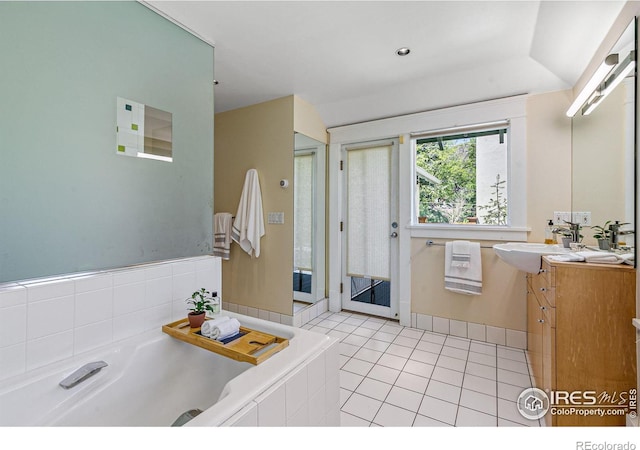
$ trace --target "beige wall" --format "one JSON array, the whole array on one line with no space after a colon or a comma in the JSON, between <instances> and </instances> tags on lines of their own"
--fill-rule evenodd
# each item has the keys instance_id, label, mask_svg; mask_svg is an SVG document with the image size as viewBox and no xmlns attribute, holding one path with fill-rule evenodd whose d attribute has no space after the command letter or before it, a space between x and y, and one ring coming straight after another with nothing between
<instances>
[{"instance_id":1,"label":"beige wall","mask_svg":"<svg viewBox=\"0 0 640 450\"><path fill-rule=\"evenodd\" d=\"M444 290L444 246L426 247L424 238L413 238L411 245L411 311L416 313L524 331L526 330L526 275L501 261L490 248L482 249L483 281L483 292L481 296L467 296ZM546 222L556 210L571 211L571 121L564 114L570 103L570 91L563 91L531 96L527 101L527 221L530 228L529 241L541 243L544 239L544 229ZM480 245L489 247L496 242L483 241Z\"/></svg>"},{"instance_id":2,"label":"beige wall","mask_svg":"<svg viewBox=\"0 0 640 450\"><path fill-rule=\"evenodd\" d=\"M235 243L231 245L231 259L222 263L223 300L288 315L292 314L293 225L293 189L281 189L278 182L282 179L293 180L293 130L294 104L293 97L287 97L215 115L214 190L215 212L227 212L236 213L247 169L255 168L258 172L262 193L265 227L265 235L261 240L261 253L259 258L252 258ZM285 224L267 224L267 212L284 212Z\"/></svg>"},{"instance_id":3,"label":"beige wall","mask_svg":"<svg viewBox=\"0 0 640 450\"><path fill-rule=\"evenodd\" d=\"M529 242L544 242L544 229L549 219L552 219L553 211L571 211L571 120L565 113L571 102L571 92L567 90L530 96L527 102L527 221L531 231L528 238Z\"/></svg>"},{"instance_id":4,"label":"beige wall","mask_svg":"<svg viewBox=\"0 0 640 450\"><path fill-rule=\"evenodd\" d=\"M412 312L417 313L523 331L526 331L526 280L524 274L499 260L492 249L481 249L482 259L483 285L482 296L470 296L454 293L444 289L444 246L425 246L425 239L413 238L411 245ZM495 242L482 241L481 245L490 247Z\"/></svg>"},{"instance_id":5,"label":"beige wall","mask_svg":"<svg viewBox=\"0 0 640 450\"><path fill-rule=\"evenodd\" d=\"M283 314L292 315L293 302L292 281L293 259L293 188L283 189L278 185L281 179L293 180L294 130L323 142L327 142L326 127L312 106L295 95L215 115L214 190L215 212L227 212L236 213L247 169L255 168L258 172L262 194L265 225L265 235L261 240L261 255L257 258L252 258L235 243L231 245L231 259L222 263L223 299L234 303ZM267 212L284 212L285 224L267 224Z\"/></svg>"}]
</instances>

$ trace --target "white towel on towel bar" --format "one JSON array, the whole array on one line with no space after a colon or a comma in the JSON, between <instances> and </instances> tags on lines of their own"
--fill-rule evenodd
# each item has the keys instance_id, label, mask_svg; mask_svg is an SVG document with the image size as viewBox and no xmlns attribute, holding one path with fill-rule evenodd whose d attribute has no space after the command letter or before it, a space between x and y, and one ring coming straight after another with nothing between
<instances>
[{"instance_id":1,"label":"white towel on towel bar","mask_svg":"<svg viewBox=\"0 0 640 450\"><path fill-rule=\"evenodd\" d=\"M245 252L252 256L259 257L260 253L260 239L265 233L261 193L259 182L258 173L256 169L249 169L246 174L242 193L235 219L233 223L231 235L232 239L238 243Z\"/></svg>"},{"instance_id":2,"label":"white towel on towel bar","mask_svg":"<svg viewBox=\"0 0 640 450\"><path fill-rule=\"evenodd\" d=\"M468 268L470 264L470 241L461 241L457 240L452 242L452 249L451 264L453 267Z\"/></svg>"},{"instance_id":3,"label":"white towel on towel bar","mask_svg":"<svg viewBox=\"0 0 640 450\"><path fill-rule=\"evenodd\" d=\"M467 242L469 256L468 267L457 266L453 265L454 242L447 242L445 246L445 289L458 293L469 295L481 295L482 291L482 275L481 252L480 243Z\"/></svg>"}]
</instances>

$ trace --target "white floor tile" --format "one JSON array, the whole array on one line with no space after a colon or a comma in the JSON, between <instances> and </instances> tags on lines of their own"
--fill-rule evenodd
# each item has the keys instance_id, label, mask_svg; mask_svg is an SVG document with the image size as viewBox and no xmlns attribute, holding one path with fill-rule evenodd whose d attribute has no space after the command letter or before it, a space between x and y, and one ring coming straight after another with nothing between
<instances>
[{"instance_id":1,"label":"white floor tile","mask_svg":"<svg viewBox=\"0 0 640 450\"><path fill-rule=\"evenodd\" d=\"M356 334L351 334L341 341L342 342L360 347L366 343L368 339L367 337L355 335Z\"/></svg>"},{"instance_id":2,"label":"white floor tile","mask_svg":"<svg viewBox=\"0 0 640 450\"><path fill-rule=\"evenodd\" d=\"M397 335L397 334L390 333L381 331L377 331L372 337L372 338L390 343L393 342Z\"/></svg>"},{"instance_id":3,"label":"white floor tile","mask_svg":"<svg viewBox=\"0 0 640 450\"><path fill-rule=\"evenodd\" d=\"M376 330L362 326L361 326L354 330L352 334L359 336L362 336L368 338L372 337L376 332Z\"/></svg>"},{"instance_id":4,"label":"white floor tile","mask_svg":"<svg viewBox=\"0 0 640 450\"><path fill-rule=\"evenodd\" d=\"M373 423L386 427L409 427L413 424L416 414L417 413L386 403L381 406L381 407L374 419Z\"/></svg>"},{"instance_id":5,"label":"white floor tile","mask_svg":"<svg viewBox=\"0 0 640 450\"><path fill-rule=\"evenodd\" d=\"M374 339L369 339L363 346L363 348L365 348L382 352L386 351L390 344L387 342L381 341Z\"/></svg>"},{"instance_id":6,"label":"white floor tile","mask_svg":"<svg viewBox=\"0 0 640 450\"><path fill-rule=\"evenodd\" d=\"M372 368L367 375L369 377L386 383L393 384L395 383L401 371L377 364Z\"/></svg>"},{"instance_id":7,"label":"white floor tile","mask_svg":"<svg viewBox=\"0 0 640 450\"><path fill-rule=\"evenodd\" d=\"M370 422L360 418L344 412L341 412L340 423L340 427L369 427Z\"/></svg>"},{"instance_id":8,"label":"white floor tile","mask_svg":"<svg viewBox=\"0 0 640 450\"><path fill-rule=\"evenodd\" d=\"M406 364L408 360L405 358L390 354L386 353L380 357L377 363L382 365L388 367L399 370L402 370Z\"/></svg>"},{"instance_id":9,"label":"white floor tile","mask_svg":"<svg viewBox=\"0 0 640 450\"><path fill-rule=\"evenodd\" d=\"M437 354L424 351L416 349L410 354L410 359L413 360L428 364L435 365L438 360L439 356Z\"/></svg>"},{"instance_id":10,"label":"white floor tile","mask_svg":"<svg viewBox=\"0 0 640 450\"><path fill-rule=\"evenodd\" d=\"M460 372L464 372L467 365L467 361L443 355L440 355L437 360L436 367L443 367L448 369L455 370Z\"/></svg>"},{"instance_id":11,"label":"white floor tile","mask_svg":"<svg viewBox=\"0 0 640 450\"><path fill-rule=\"evenodd\" d=\"M339 376L340 380L340 387L346 389L353 392L364 378L364 376L349 372L345 371L341 371Z\"/></svg>"},{"instance_id":12,"label":"white floor tile","mask_svg":"<svg viewBox=\"0 0 640 450\"><path fill-rule=\"evenodd\" d=\"M497 417L460 406L458 412L456 422L456 427L493 427L497 426Z\"/></svg>"},{"instance_id":13,"label":"white floor tile","mask_svg":"<svg viewBox=\"0 0 640 450\"><path fill-rule=\"evenodd\" d=\"M426 341L439 344L443 344L446 340L446 335L445 335L438 333L429 332L425 331L421 339L422 341Z\"/></svg>"},{"instance_id":14,"label":"white floor tile","mask_svg":"<svg viewBox=\"0 0 640 450\"><path fill-rule=\"evenodd\" d=\"M325 312L313 321L312 331L340 337L340 384L341 426L390 427L454 426L463 427L486 426L541 426L540 422L524 419L517 410L515 401L524 388L531 386L530 368L526 351L494 343L489 343L468 338L401 326L397 322L358 314Z\"/></svg>"},{"instance_id":15,"label":"white floor tile","mask_svg":"<svg viewBox=\"0 0 640 450\"><path fill-rule=\"evenodd\" d=\"M413 351L413 349L395 344L391 343L393 344L390 344L386 351L386 353L405 358L409 358L411 354Z\"/></svg>"},{"instance_id":16,"label":"white floor tile","mask_svg":"<svg viewBox=\"0 0 640 450\"><path fill-rule=\"evenodd\" d=\"M453 347L465 350L469 350L470 345L471 341L469 339L459 338L460 337L447 336L444 345L446 346Z\"/></svg>"},{"instance_id":17,"label":"white floor tile","mask_svg":"<svg viewBox=\"0 0 640 450\"><path fill-rule=\"evenodd\" d=\"M531 387L531 382L530 378L528 374L527 375L498 368L497 371L497 380L501 382L518 386L525 388L527 387Z\"/></svg>"},{"instance_id":18,"label":"white floor tile","mask_svg":"<svg viewBox=\"0 0 640 450\"><path fill-rule=\"evenodd\" d=\"M404 366L403 371L427 378L431 377L434 371L434 366L430 364L423 363L418 361L408 360Z\"/></svg>"},{"instance_id":19,"label":"white floor tile","mask_svg":"<svg viewBox=\"0 0 640 450\"><path fill-rule=\"evenodd\" d=\"M421 340L416 346L416 350L418 350L430 352L435 354L439 354L442 350L444 344L429 342L430 341Z\"/></svg>"},{"instance_id":20,"label":"white floor tile","mask_svg":"<svg viewBox=\"0 0 640 450\"><path fill-rule=\"evenodd\" d=\"M392 387L392 385L370 378L365 378L358 387L355 392L362 395L373 398L377 400L384 401Z\"/></svg>"},{"instance_id":21,"label":"white floor tile","mask_svg":"<svg viewBox=\"0 0 640 450\"><path fill-rule=\"evenodd\" d=\"M482 342L472 341L470 347L470 351L484 354L496 357L497 349L495 344L484 343Z\"/></svg>"},{"instance_id":22,"label":"white floor tile","mask_svg":"<svg viewBox=\"0 0 640 450\"><path fill-rule=\"evenodd\" d=\"M372 421L383 402L357 393L353 393L342 408L342 411L368 421Z\"/></svg>"},{"instance_id":23,"label":"white floor tile","mask_svg":"<svg viewBox=\"0 0 640 450\"><path fill-rule=\"evenodd\" d=\"M361 347L355 345L344 343L346 342L340 342L339 345L340 350L340 354L345 356L352 357L360 348Z\"/></svg>"},{"instance_id":24,"label":"white floor tile","mask_svg":"<svg viewBox=\"0 0 640 450\"><path fill-rule=\"evenodd\" d=\"M451 425L455 424L458 405L425 395L418 412L421 415L429 417Z\"/></svg>"},{"instance_id":25,"label":"white floor tile","mask_svg":"<svg viewBox=\"0 0 640 450\"><path fill-rule=\"evenodd\" d=\"M383 352L369 349L363 347L358 350L353 356L355 358L371 362L372 363L376 363L380 358L383 354Z\"/></svg>"},{"instance_id":26,"label":"white floor tile","mask_svg":"<svg viewBox=\"0 0 640 450\"><path fill-rule=\"evenodd\" d=\"M406 336L398 335L394 341L392 343L412 348L415 348L417 344L419 341L419 339L411 338Z\"/></svg>"},{"instance_id":27,"label":"white floor tile","mask_svg":"<svg viewBox=\"0 0 640 450\"><path fill-rule=\"evenodd\" d=\"M373 363L361 360L355 358L351 358L343 367L342 369L346 371L354 373L359 375L366 376L374 365Z\"/></svg>"},{"instance_id":28,"label":"white floor tile","mask_svg":"<svg viewBox=\"0 0 640 450\"><path fill-rule=\"evenodd\" d=\"M448 402L458 404L460 399L461 387L456 386L432 379L429 383L425 394Z\"/></svg>"},{"instance_id":29,"label":"white floor tile","mask_svg":"<svg viewBox=\"0 0 640 450\"><path fill-rule=\"evenodd\" d=\"M493 367L469 361L466 366L465 372L469 374L489 379L496 380L497 375L497 371L495 367Z\"/></svg>"},{"instance_id":30,"label":"white floor tile","mask_svg":"<svg viewBox=\"0 0 640 450\"><path fill-rule=\"evenodd\" d=\"M462 386L465 389L469 389L490 395L497 395L497 381L488 379L469 374L465 374L464 379Z\"/></svg>"},{"instance_id":31,"label":"white floor tile","mask_svg":"<svg viewBox=\"0 0 640 450\"><path fill-rule=\"evenodd\" d=\"M417 412L420 406L423 396L421 393L417 392L397 386L393 386L386 398L385 402L413 412Z\"/></svg>"},{"instance_id":32,"label":"white floor tile","mask_svg":"<svg viewBox=\"0 0 640 450\"><path fill-rule=\"evenodd\" d=\"M497 366L499 369L503 369L523 374L529 375L529 371L528 366L526 362L511 360L513 359L507 359L499 357L497 359Z\"/></svg>"},{"instance_id":33,"label":"white floor tile","mask_svg":"<svg viewBox=\"0 0 640 450\"><path fill-rule=\"evenodd\" d=\"M450 384L457 386L462 386L463 380L463 373L458 371L436 366L433 371L431 378L435 380Z\"/></svg>"},{"instance_id":34,"label":"white floor tile","mask_svg":"<svg viewBox=\"0 0 640 450\"><path fill-rule=\"evenodd\" d=\"M519 350L505 347L501 346L497 346L497 356L501 358L509 359L521 362L526 363L526 359L525 355L524 350Z\"/></svg>"},{"instance_id":35,"label":"white floor tile","mask_svg":"<svg viewBox=\"0 0 640 450\"><path fill-rule=\"evenodd\" d=\"M424 395L430 379L406 372L401 372L396 380L395 385L396 386L416 392Z\"/></svg>"},{"instance_id":36,"label":"white floor tile","mask_svg":"<svg viewBox=\"0 0 640 450\"><path fill-rule=\"evenodd\" d=\"M404 328L400 333L401 336L404 336L415 339L420 340L424 333L424 331L422 330L417 329L413 328Z\"/></svg>"},{"instance_id":37,"label":"white floor tile","mask_svg":"<svg viewBox=\"0 0 640 450\"><path fill-rule=\"evenodd\" d=\"M439 354L465 360L468 358L468 353L470 353L466 350L456 348L452 347L444 346Z\"/></svg>"},{"instance_id":38,"label":"white floor tile","mask_svg":"<svg viewBox=\"0 0 640 450\"><path fill-rule=\"evenodd\" d=\"M495 368L497 363L495 355L489 355L473 351L470 351L469 354L468 361L476 363L481 364Z\"/></svg>"},{"instance_id":39,"label":"white floor tile","mask_svg":"<svg viewBox=\"0 0 640 450\"><path fill-rule=\"evenodd\" d=\"M460 398L459 405L494 416L497 416L497 397L481 393L467 389L463 389Z\"/></svg>"},{"instance_id":40,"label":"white floor tile","mask_svg":"<svg viewBox=\"0 0 640 450\"><path fill-rule=\"evenodd\" d=\"M435 419L418 414L415 419L413 426L416 427L452 427L453 425L442 422Z\"/></svg>"}]
</instances>

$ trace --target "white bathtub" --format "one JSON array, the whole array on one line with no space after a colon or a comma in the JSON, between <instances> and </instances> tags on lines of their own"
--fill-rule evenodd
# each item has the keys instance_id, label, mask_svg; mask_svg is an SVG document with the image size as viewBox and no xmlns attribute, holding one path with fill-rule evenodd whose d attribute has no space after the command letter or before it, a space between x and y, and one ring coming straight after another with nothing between
<instances>
[{"instance_id":1,"label":"white bathtub","mask_svg":"<svg viewBox=\"0 0 640 450\"><path fill-rule=\"evenodd\" d=\"M246 316L226 312L223 314L238 318L242 325L288 338L289 346L257 366L233 360L177 340L157 329L97 351L44 367L0 383L0 426L169 426L183 413L194 408L204 411L185 425L190 426L248 425L338 425L339 421L338 347L336 338ZM67 391L57 384L84 363L104 360L108 365L95 375ZM282 404L282 423L273 422L273 411L261 415L261 404L272 406L285 390L291 394Z\"/></svg>"}]
</instances>

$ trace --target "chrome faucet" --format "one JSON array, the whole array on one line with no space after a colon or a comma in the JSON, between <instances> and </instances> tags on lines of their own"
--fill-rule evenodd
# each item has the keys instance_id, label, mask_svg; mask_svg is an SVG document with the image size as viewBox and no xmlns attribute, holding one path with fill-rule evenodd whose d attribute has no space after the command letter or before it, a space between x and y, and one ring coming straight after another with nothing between
<instances>
[{"instance_id":1,"label":"chrome faucet","mask_svg":"<svg viewBox=\"0 0 640 450\"><path fill-rule=\"evenodd\" d=\"M622 235L634 234L635 232L632 230L623 230L625 231L620 230L620 226L627 225L627 223L620 223L619 221L615 221L615 223L609 225L609 245L610 249L618 249L619 236Z\"/></svg>"},{"instance_id":2,"label":"chrome faucet","mask_svg":"<svg viewBox=\"0 0 640 450\"><path fill-rule=\"evenodd\" d=\"M571 242L576 243L580 243L580 224L566 221L564 222L570 226L568 227L562 226L553 228L551 233L557 234L561 234L564 236L571 237Z\"/></svg>"},{"instance_id":3,"label":"chrome faucet","mask_svg":"<svg viewBox=\"0 0 640 450\"><path fill-rule=\"evenodd\" d=\"M69 389L84 381L97 373L104 367L108 365L105 361L96 361L84 365L62 380L59 385L65 389Z\"/></svg>"}]
</instances>

